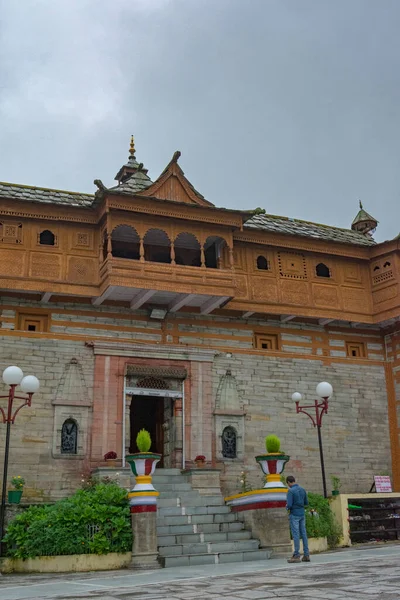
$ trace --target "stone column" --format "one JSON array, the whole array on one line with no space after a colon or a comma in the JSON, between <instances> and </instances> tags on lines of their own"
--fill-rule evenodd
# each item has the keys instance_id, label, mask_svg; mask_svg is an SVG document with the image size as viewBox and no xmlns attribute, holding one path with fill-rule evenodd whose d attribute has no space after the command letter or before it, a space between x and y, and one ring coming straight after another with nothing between
<instances>
[{"instance_id":1,"label":"stone column","mask_svg":"<svg viewBox=\"0 0 400 600\"><path fill-rule=\"evenodd\" d=\"M172 450L172 466L176 468L182 468L183 437L183 431L182 408L182 398L177 398L174 402L173 408L174 420L174 431L173 440L174 446Z\"/></svg>"},{"instance_id":2,"label":"stone column","mask_svg":"<svg viewBox=\"0 0 400 600\"><path fill-rule=\"evenodd\" d=\"M133 535L132 558L129 568L134 569L152 569L161 568L158 559L157 534L156 523L157 511L151 512L131 512L132 530Z\"/></svg>"}]
</instances>

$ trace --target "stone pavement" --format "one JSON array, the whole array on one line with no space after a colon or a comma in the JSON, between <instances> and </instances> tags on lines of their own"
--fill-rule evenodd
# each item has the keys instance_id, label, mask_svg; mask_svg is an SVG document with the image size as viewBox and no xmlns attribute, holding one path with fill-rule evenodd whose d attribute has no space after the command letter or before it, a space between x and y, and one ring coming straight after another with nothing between
<instances>
[{"instance_id":1,"label":"stone pavement","mask_svg":"<svg viewBox=\"0 0 400 600\"><path fill-rule=\"evenodd\" d=\"M165 569L144 573L126 571L61 575L6 575L0 578L0 600L69 600L73 599L90 600L267 600L400 600L400 545L392 546L327 553L313 556L311 563L288 565L284 559L210 566Z\"/></svg>"}]
</instances>

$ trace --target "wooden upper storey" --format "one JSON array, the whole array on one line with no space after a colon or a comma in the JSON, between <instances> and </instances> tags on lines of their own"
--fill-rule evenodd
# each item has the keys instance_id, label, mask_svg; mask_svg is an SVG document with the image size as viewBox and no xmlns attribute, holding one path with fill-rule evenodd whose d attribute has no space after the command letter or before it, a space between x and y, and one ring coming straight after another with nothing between
<instances>
[{"instance_id":1,"label":"wooden upper storey","mask_svg":"<svg viewBox=\"0 0 400 600\"><path fill-rule=\"evenodd\" d=\"M47 300L59 296L85 297L96 305L105 302L130 303L132 309L151 303L176 311L188 307L195 311L210 312L222 305L243 315L255 313L304 316L320 319L384 324L400 316L400 239L376 245L371 238L358 232L266 215L259 211L249 212L216 208L197 192L183 174L176 154L160 177L153 183L131 152L130 161L118 172L118 185L108 189L98 180L96 195L79 194L0 183L0 290L42 294Z\"/></svg>"}]
</instances>

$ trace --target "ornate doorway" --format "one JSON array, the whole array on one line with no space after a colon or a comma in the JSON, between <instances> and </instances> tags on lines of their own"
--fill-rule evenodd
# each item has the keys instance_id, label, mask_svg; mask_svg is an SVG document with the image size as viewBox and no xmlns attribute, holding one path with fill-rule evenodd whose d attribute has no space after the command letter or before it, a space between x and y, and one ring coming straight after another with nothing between
<instances>
[{"instance_id":1,"label":"ornate doorway","mask_svg":"<svg viewBox=\"0 0 400 600\"><path fill-rule=\"evenodd\" d=\"M143 428L149 431L152 441L151 451L162 454L162 460L158 463L157 467L181 467L183 431L182 412L183 381L152 376L127 378L126 394L129 419L127 423L125 444L130 453L137 451L136 442L137 433Z\"/></svg>"}]
</instances>

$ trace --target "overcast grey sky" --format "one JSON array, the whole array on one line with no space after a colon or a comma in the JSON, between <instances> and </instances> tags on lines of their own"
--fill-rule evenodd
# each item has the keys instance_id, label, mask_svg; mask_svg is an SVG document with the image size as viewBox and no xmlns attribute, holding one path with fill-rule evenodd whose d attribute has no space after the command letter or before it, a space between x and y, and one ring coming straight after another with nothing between
<instances>
[{"instance_id":1,"label":"overcast grey sky","mask_svg":"<svg viewBox=\"0 0 400 600\"><path fill-rule=\"evenodd\" d=\"M391 239L400 232L400 35L400 0L0 0L0 180L77 191L94 192L93 179L100 178L108 186L128 155L130 133L135 133L138 160L143 162L155 180L177 149L182 151L180 163L187 177L208 200L219 206L247 209L260 206L270 213L348 227L357 211L359 197L368 211L380 221L376 240Z\"/></svg>"}]
</instances>

